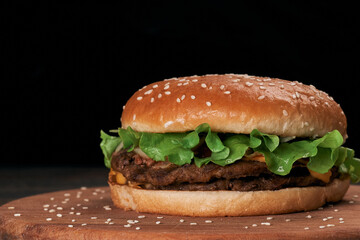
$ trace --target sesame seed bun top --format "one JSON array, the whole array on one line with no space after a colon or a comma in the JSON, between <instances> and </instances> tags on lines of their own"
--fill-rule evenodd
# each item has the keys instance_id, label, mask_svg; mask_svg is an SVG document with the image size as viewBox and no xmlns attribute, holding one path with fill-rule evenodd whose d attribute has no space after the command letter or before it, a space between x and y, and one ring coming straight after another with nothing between
<instances>
[{"instance_id":1,"label":"sesame seed bun top","mask_svg":"<svg viewBox=\"0 0 360 240\"><path fill-rule=\"evenodd\" d=\"M250 75L224 74L226 75L214 75L196 76L168 79L150 84L137 91L128 101L124 107L121 120L123 128L132 127L135 131L160 133L169 132L183 132L193 130L202 123L208 123L215 132L241 133L248 134L254 129L258 129L259 131L284 137L290 136L303 137L315 137L322 136L328 132L336 129L347 139L346 129L347 125L346 117L340 106L327 94L311 85L306 85L296 81L288 81L275 78L248 76Z\"/></svg>"}]
</instances>

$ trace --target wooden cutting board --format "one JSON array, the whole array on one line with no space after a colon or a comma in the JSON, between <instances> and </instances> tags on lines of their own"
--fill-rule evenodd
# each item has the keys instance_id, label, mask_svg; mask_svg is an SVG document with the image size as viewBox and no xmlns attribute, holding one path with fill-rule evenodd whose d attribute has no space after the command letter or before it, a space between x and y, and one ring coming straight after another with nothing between
<instances>
[{"instance_id":1,"label":"wooden cutting board","mask_svg":"<svg viewBox=\"0 0 360 240\"><path fill-rule=\"evenodd\" d=\"M124 211L113 206L110 197L108 187L94 188L82 188L43 194L19 199L8 203L0 207L0 239L112 239L222 239L233 239L237 238L246 239L317 239L321 238L334 239L360 239L360 186L352 185L346 195L343 201L334 205L330 204L315 211L280 215L245 217L222 217L212 218L159 215L129 211Z\"/></svg>"}]
</instances>

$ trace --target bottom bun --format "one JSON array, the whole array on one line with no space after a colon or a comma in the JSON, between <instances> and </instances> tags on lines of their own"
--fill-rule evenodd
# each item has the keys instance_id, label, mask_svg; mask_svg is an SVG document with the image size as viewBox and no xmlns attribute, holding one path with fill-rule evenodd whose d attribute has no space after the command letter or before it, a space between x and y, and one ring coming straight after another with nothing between
<instances>
[{"instance_id":1,"label":"bottom bun","mask_svg":"<svg viewBox=\"0 0 360 240\"><path fill-rule=\"evenodd\" d=\"M336 202L341 200L345 194L351 181L348 177L343 179L336 179L329 185L322 187L318 186L310 187L300 187L289 188L273 191L251 191L247 192L231 191L185 191L163 190L147 190L130 187L126 185L118 185L109 183L111 191L111 197L115 206L128 210L134 210L139 212L143 212L176 215L212 217L219 216L242 216L259 215L278 214L302 211L307 211L316 209L328 202Z\"/></svg>"}]
</instances>

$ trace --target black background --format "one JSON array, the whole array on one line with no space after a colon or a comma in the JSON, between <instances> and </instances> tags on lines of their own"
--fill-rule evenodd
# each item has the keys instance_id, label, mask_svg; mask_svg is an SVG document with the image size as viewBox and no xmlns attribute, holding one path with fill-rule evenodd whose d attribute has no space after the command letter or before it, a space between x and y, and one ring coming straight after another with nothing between
<instances>
[{"instance_id":1,"label":"black background","mask_svg":"<svg viewBox=\"0 0 360 240\"><path fill-rule=\"evenodd\" d=\"M0 164L17 166L70 164L74 165L103 166L99 135L100 129L108 130L119 127L122 107L133 92L145 85L165 78L212 73L247 73L253 75L276 77L311 84L328 93L341 105L348 119L348 130L349 138L346 145L360 152L358 142L360 137L358 105L359 53L359 17L357 5L336 1L231 1L120 1L116 4L101 4L88 2L83 4L66 4L48 3L44 5L30 3L14 5L7 5L2 8L1 55L5 63L1 83L1 117L2 121Z\"/></svg>"}]
</instances>

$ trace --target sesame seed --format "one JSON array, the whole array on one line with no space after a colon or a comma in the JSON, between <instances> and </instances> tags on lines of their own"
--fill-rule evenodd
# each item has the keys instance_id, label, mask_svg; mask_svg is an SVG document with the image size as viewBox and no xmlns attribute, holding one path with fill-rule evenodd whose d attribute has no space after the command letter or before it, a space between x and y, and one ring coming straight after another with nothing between
<instances>
[{"instance_id":1,"label":"sesame seed","mask_svg":"<svg viewBox=\"0 0 360 240\"><path fill-rule=\"evenodd\" d=\"M269 86L275 86L275 83L268 83Z\"/></svg>"},{"instance_id":2,"label":"sesame seed","mask_svg":"<svg viewBox=\"0 0 360 240\"><path fill-rule=\"evenodd\" d=\"M49 213L52 213L56 211L57 210L51 209L50 208Z\"/></svg>"},{"instance_id":3,"label":"sesame seed","mask_svg":"<svg viewBox=\"0 0 360 240\"><path fill-rule=\"evenodd\" d=\"M158 95L158 98L161 98L162 96L162 94L160 92Z\"/></svg>"},{"instance_id":4,"label":"sesame seed","mask_svg":"<svg viewBox=\"0 0 360 240\"><path fill-rule=\"evenodd\" d=\"M262 222L261 225L271 226L270 225L272 224L269 222Z\"/></svg>"},{"instance_id":5,"label":"sesame seed","mask_svg":"<svg viewBox=\"0 0 360 240\"><path fill-rule=\"evenodd\" d=\"M123 226L127 228L130 227L132 226L130 224L127 224Z\"/></svg>"},{"instance_id":6,"label":"sesame seed","mask_svg":"<svg viewBox=\"0 0 360 240\"><path fill-rule=\"evenodd\" d=\"M11 206L7 208L10 210L12 210L16 208Z\"/></svg>"},{"instance_id":7,"label":"sesame seed","mask_svg":"<svg viewBox=\"0 0 360 240\"><path fill-rule=\"evenodd\" d=\"M309 227L305 227L304 230L309 230Z\"/></svg>"},{"instance_id":8,"label":"sesame seed","mask_svg":"<svg viewBox=\"0 0 360 240\"><path fill-rule=\"evenodd\" d=\"M156 84L152 86L154 87L152 88L157 88L159 86Z\"/></svg>"},{"instance_id":9,"label":"sesame seed","mask_svg":"<svg viewBox=\"0 0 360 240\"><path fill-rule=\"evenodd\" d=\"M163 219L165 217L161 216L158 216L157 219Z\"/></svg>"},{"instance_id":10,"label":"sesame seed","mask_svg":"<svg viewBox=\"0 0 360 240\"><path fill-rule=\"evenodd\" d=\"M178 220L182 223L186 220L183 219Z\"/></svg>"},{"instance_id":11,"label":"sesame seed","mask_svg":"<svg viewBox=\"0 0 360 240\"><path fill-rule=\"evenodd\" d=\"M307 215L306 218L311 219L313 217L311 215Z\"/></svg>"},{"instance_id":12,"label":"sesame seed","mask_svg":"<svg viewBox=\"0 0 360 240\"><path fill-rule=\"evenodd\" d=\"M92 221L93 220L97 219L97 217L91 217Z\"/></svg>"},{"instance_id":13,"label":"sesame seed","mask_svg":"<svg viewBox=\"0 0 360 240\"><path fill-rule=\"evenodd\" d=\"M288 112L285 110L283 110L283 114L284 116L288 116Z\"/></svg>"},{"instance_id":14,"label":"sesame seed","mask_svg":"<svg viewBox=\"0 0 360 240\"><path fill-rule=\"evenodd\" d=\"M191 225L197 225L197 223L193 222L191 223L189 224Z\"/></svg>"},{"instance_id":15,"label":"sesame seed","mask_svg":"<svg viewBox=\"0 0 360 240\"><path fill-rule=\"evenodd\" d=\"M350 202L349 200L349 204L353 204L355 202L351 200Z\"/></svg>"},{"instance_id":16,"label":"sesame seed","mask_svg":"<svg viewBox=\"0 0 360 240\"><path fill-rule=\"evenodd\" d=\"M310 100L312 101L316 98L314 96L310 96L309 99Z\"/></svg>"},{"instance_id":17,"label":"sesame seed","mask_svg":"<svg viewBox=\"0 0 360 240\"><path fill-rule=\"evenodd\" d=\"M57 207L57 210L63 210L63 208L61 207Z\"/></svg>"},{"instance_id":18,"label":"sesame seed","mask_svg":"<svg viewBox=\"0 0 360 240\"><path fill-rule=\"evenodd\" d=\"M164 90L167 90L170 86L169 85L165 85Z\"/></svg>"},{"instance_id":19,"label":"sesame seed","mask_svg":"<svg viewBox=\"0 0 360 240\"><path fill-rule=\"evenodd\" d=\"M183 83L183 86L190 84L188 83L190 82L187 82Z\"/></svg>"},{"instance_id":20,"label":"sesame seed","mask_svg":"<svg viewBox=\"0 0 360 240\"><path fill-rule=\"evenodd\" d=\"M248 226L244 226L245 229L248 229Z\"/></svg>"},{"instance_id":21,"label":"sesame seed","mask_svg":"<svg viewBox=\"0 0 360 240\"><path fill-rule=\"evenodd\" d=\"M305 127L306 126L309 126L309 123L308 122L304 122Z\"/></svg>"},{"instance_id":22,"label":"sesame seed","mask_svg":"<svg viewBox=\"0 0 360 240\"><path fill-rule=\"evenodd\" d=\"M294 93L292 96L293 99L296 99L296 95Z\"/></svg>"},{"instance_id":23,"label":"sesame seed","mask_svg":"<svg viewBox=\"0 0 360 240\"><path fill-rule=\"evenodd\" d=\"M265 97L266 96L262 95L258 97L258 100L261 100L265 98Z\"/></svg>"},{"instance_id":24,"label":"sesame seed","mask_svg":"<svg viewBox=\"0 0 360 240\"><path fill-rule=\"evenodd\" d=\"M272 218L274 217L268 217L265 219L270 220L274 219Z\"/></svg>"},{"instance_id":25,"label":"sesame seed","mask_svg":"<svg viewBox=\"0 0 360 240\"><path fill-rule=\"evenodd\" d=\"M286 222L290 222L292 220L290 219L285 219Z\"/></svg>"},{"instance_id":26,"label":"sesame seed","mask_svg":"<svg viewBox=\"0 0 360 240\"><path fill-rule=\"evenodd\" d=\"M234 79L231 81L235 83L241 81L238 79Z\"/></svg>"},{"instance_id":27,"label":"sesame seed","mask_svg":"<svg viewBox=\"0 0 360 240\"><path fill-rule=\"evenodd\" d=\"M336 225L332 224L327 224L327 227L334 227Z\"/></svg>"},{"instance_id":28,"label":"sesame seed","mask_svg":"<svg viewBox=\"0 0 360 240\"><path fill-rule=\"evenodd\" d=\"M245 84L250 87L251 86L254 84L250 82L246 82Z\"/></svg>"},{"instance_id":29,"label":"sesame seed","mask_svg":"<svg viewBox=\"0 0 360 240\"><path fill-rule=\"evenodd\" d=\"M133 120L134 122L136 118L136 114L134 114L133 116ZM85 202L85 199L84 200Z\"/></svg>"},{"instance_id":30,"label":"sesame seed","mask_svg":"<svg viewBox=\"0 0 360 240\"><path fill-rule=\"evenodd\" d=\"M201 86L202 88L206 88L208 86L204 83L202 83Z\"/></svg>"},{"instance_id":31,"label":"sesame seed","mask_svg":"<svg viewBox=\"0 0 360 240\"><path fill-rule=\"evenodd\" d=\"M344 221L340 221L339 223L344 223Z\"/></svg>"},{"instance_id":32,"label":"sesame seed","mask_svg":"<svg viewBox=\"0 0 360 240\"><path fill-rule=\"evenodd\" d=\"M47 208L51 206L48 204L43 205L44 208Z\"/></svg>"},{"instance_id":33,"label":"sesame seed","mask_svg":"<svg viewBox=\"0 0 360 240\"><path fill-rule=\"evenodd\" d=\"M283 84L279 86L281 87L279 88L284 89L284 85Z\"/></svg>"},{"instance_id":34,"label":"sesame seed","mask_svg":"<svg viewBox=\"0 0 360 240\"><path fill-rule=\"evenodd\" d=\"M138 230L142 229L139 227L134 228L137 230Z\"/></svg>"},{"instance_id":35,"label":"sesame seed","mask_svg":"<svg viewBox=\"0 0 360 240\"><path fill-rule=\"evenodd\" d=\"M68 193L65 193L64 196L66 197L68 197L72 194Z\"/></svg>"},{"instance_id":36,"label":"sesame seed","mask_svg":"<svg viewBox=\"0 0 360 240\"><path fill-rule=\"evenodd\" d=\"M225 87L225 85L221 85L220 88L222 91Z\"/></svg>"},{"instance_id":37,"label":"sesame seed","mask_svg":"<svg viewBox=\"0 0 360 240\"><path fill-rule=\"evenodd\" d=\"M230 94L232 92L228 91L225 91L224 94Z\"/></svg>"},{"instance_id":38,"label":"sesame seed","mask_svg":"<svg viewBox=\"0 0 360 240\"><path fill-rule=\"evenodd\" d=\"M145 218L145 216L143 215L138 216L139 219Z\"/></svg>"},{"instance_id":39,"label":"sesame seed","mask_svg":"<svg viewBox=\"0 0 360 240\"><path fill-rule=\"evenodd\" d=\"M86 226L87 224L88 223L85 223L81 224L81 226Z\"/></svg>"},{"instance_id":40,"label":"sesame seed","mask_svg":"<svg viewBox=\"0 0 360 240\"><path fill-rule=\"evenodd\" d=\"M326 218L321 219L324 221L325 221L329 220Z\"/></svg>"},{"instance_id":41,"label":"sesame seed","mask_svg":"<svg viewBox=\"0 0 360 240\"><path fill-rule=\"evenodd\" d=\"M177 86L182 86L184 84L182 83L178 83Z\"/></svg>"},{"instance_id":42,"label":"sesame seed","mask_svg":"<svg viewBox=\"0 0 360 240\"><path fill-rule=\"evenodd\" d=\"M184 95L182 95L181 98L181 100L184 100L186 96Z\"/></svg>"},{"instance_id":43,"label":"sesame seed","mask_svg":"<svg viewBox=\"0 0 360 240\"><path fill-rule=\"evenodd\" d=\"M68 225L69 228L73 228L73 225Z\"/></svg>"},{"instance_id":44,"label":"sesame seed","mask_svg":"<svg viewBox=\"0 0 360 240\"><path fill-rule=\"evenodd\" d=\"M151 94L153 91L153 89L151 89L147 91L143 94L147 95Z\"/></svg>"},{"instance_id":45,"label":"sesame seed","mask_svg":"<svg viewBox=\"0 0 360 240\"><path fill-rule=\"evenodd\" d=\"M21 214L19 213L15 213L14 216L17 217L21 216Z\"/></svg>"},{"instance_id":46,"label":"sesame seed","mask_svg":"<svg viewBox=\"0 0 360 240\"><path fill-rule=\"evenodd\" d=\"M170 91L166 91L165 94L166 95L170 95L172 93Z\"/></svg>"},{"instance_id":47,"label":"sesame seed","mask_svg":"<svg viewBox=\"0 0 360 240\"><path fill-rule=\"evenodd\" d=\"M74 219L72 219L72 222L76 222L76 220Z\"/></svg>"},{"instance_id":48,"label":"sesame seed","mask_svg":"<svg viewBox=\"0 0 360 240\"><path fill-rule=\"evenodd\" d=\"M151 104L152 103L154 102L154 98L152 97L150 100Z\"/></svg>"},{"instance_id":49,"label":"sesame seed","mask_svg":"<svg viewBox=\"0 0 360 240\"><path fill-rule=\"evenodd\" d=\"M180 103L181 101L179 97L178 99L177 97L176 102Z\"/></svg>"},{"instance_id":50,"label":"sesame seed","mask_svg":"<svg viewBox=\"0 0 360 240\"><path fill-rule=\"evenodd\" d=\"M324 228L326 227L324 226L319 226L319 228L323 229Z\"/></svg>"},{"instance_id":51,"label":"sesame seed","mask_svg":"<svg viewBox=\"0 0 360 240\"><path fill-rule=\"evenodd\" d=\"M75 213L73 212L69 212L70 215L73 215Z\"/></svg>"},{"instance_id":52,"label":"sesame seed","mask_svg":"<svg viewBox=\"0 0 360 240\"><path fill-rule=\"evenodd\" d=\"M193 95L190 96L191 99L195 99L195 96Z\"/></svg>"},{"instance_id":53,"label":"sesame seed","mask_svg":"<svg viewBox=\"0 0 360 240\"><path fill-rule=\"evenodd\" d=\"M356 194L352 196L354 197L352 198L356 198L360 197Z\"/></svg>"},{"instance_id":54,"label":"sesame seed","mask_svg":"<svg viewBox=\"0 0 360 240\"><path fill-rule=\"evenodd\" d=\"M212 105L211 102L207 101L206 104L207 106L211 106Z\"/></svg>"},{"instance_id":55,"label":"sesame seed","mask_svg":"<svg viewBox=\"0 0 360 240\"><path fill-rule=\"evenodd\" d=\"M56 198L53 197L51 197L50 200L52 201Z\"/></svg>"},{"instance_id":56,"label":"sesame seed","mask_svg":"<svg viewBox=\"0 0 360 240\"><path fill-rule=\"evenodd\" d=\"M340 211L338 209L334 209L335 213L336 212Z\"/></svg>"},{"instance_id":57,"label":"sesame seed","mask_svg":"<svg viewBox=\"0 0 360 240\"><path fill-rule=\"evenodd\" d=\"M81 213L79 212L77 212L76 215L81 215Z\"/></svg>"},{"instance_id":58,"label":"sesame seed","mask_svg":"<svg viewBox=\"0 0 360 240\"><path fill-rule=\"evenodd\" d=\"M297 98L300 98L300 95L296 90L295 94Z\"/></svg>"},{"instance_id":59,"label":"sesame seed","mask_svg":"<svg viewBox=\"0 0 360 240\"><path fill-rule=\"evenodd\" d=\"M46 218L46 221L52 221L52 218Z\"/></svg>"},{"instance_id":60,"label":"sesame seed","mask_svg":"<svg viewBox=\"0 0 360 240\"><path fill-rule=\"evenodd\" d=\"M154 222L157 224L158 224L162 223L159 221Z\"/></svg>"},{"instance_id":61,"label":"sesame seed","mask_svg":"<svg viewBox=\"0 0 360 240\"><path fill-rule=\"evenodd\" d=\"M55 216L59 217L62 217L62 214L58 214Z\"/></svg>"},{"instance_id":62,"label":"sesame seed","mask_svg":"<svg viewBox=\"0 0 360 240\"><path fill-rule=\"evenodd\" d=\"M257 224L252 224L253 227L257 227Z\"/></svg>"},{"instance_id":63,"label":"sesame seed","mask_svg":"<svg viewBox=\"0 0 360 240\"><path fill-rule=\"evenodd\" d=\"M198 79L193 79L192 82L198 82Z\"/></svg>"},{"instance_id":64,"label":"sesame seed","mask_svg":"<svg viewBox=\"0 0 360 240\"><path fill-rule=\"evenodd\" d=\"M291 86L295 86L297 84L295 82L291 82L290 84Z\"/></svg>"},{"instance_id":65,"label":"sesame seed","mask_svg":"<svg viewBox=\"0 0 360 240\"><path fill-rule=\"evenodd\" d=\"M140 96L136 98L138 99L137 100L139 101L143 99L144 98Z\"/></svg>"},{"instance_id":66,"label":"sesame seed","mask_svg":"<svg viewBox=\"0 0 360 240\"><path fill-rule=\"evenodd\" d=\"M205 223L212 223L212 221L210 220L205 220Z\"/></svg>"}]
</instances>

